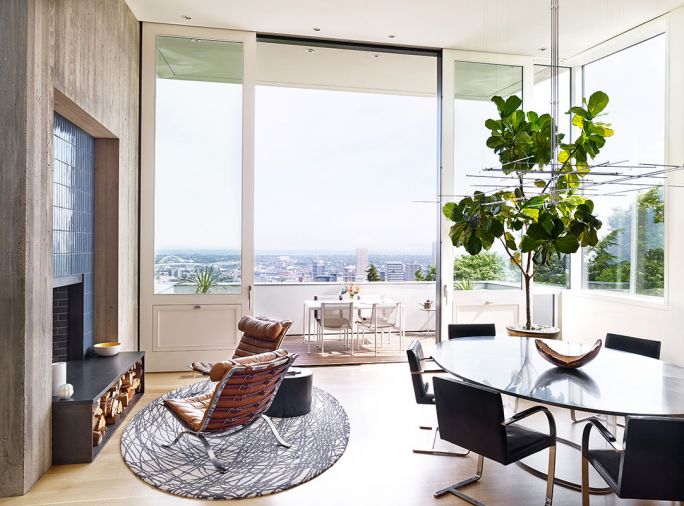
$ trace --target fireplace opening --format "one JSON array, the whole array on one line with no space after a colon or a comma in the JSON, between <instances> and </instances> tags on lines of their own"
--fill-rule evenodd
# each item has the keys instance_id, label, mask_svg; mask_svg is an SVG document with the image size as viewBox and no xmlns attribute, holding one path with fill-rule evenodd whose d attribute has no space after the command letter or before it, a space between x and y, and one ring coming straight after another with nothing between
<instances>
[{"instance_id":1,"label":"fireplace opening","mask_svg":"<svg viewBox=\"0 0 684 506\"><path fill-rule=\"evenodd\" d=\"M83 341L84 329L83 292L83 276L71 276L64 278L55 278L53 288L53 362L59 362L73 360L81 360L84 356Z\"/></svg>"}]
</instances>

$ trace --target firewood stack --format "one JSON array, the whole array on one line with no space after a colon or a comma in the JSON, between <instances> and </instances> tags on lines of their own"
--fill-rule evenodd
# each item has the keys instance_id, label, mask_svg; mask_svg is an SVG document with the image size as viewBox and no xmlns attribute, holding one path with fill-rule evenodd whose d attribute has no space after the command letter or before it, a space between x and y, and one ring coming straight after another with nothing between
<instances>
[{"instance_id":1,"label":"firewood stack","mask_svg":"<svg viewBox=\"0 0 684 506\"><path fill-rule=\"evenodd\" d=\"M102 442L108 426L116 423L123 412L133 399L134 395L141 391L142 369L142 364L138 362L119 378L99 400L93 411L92 426L93 446L97 446Z\"/></svg>"}]
</instances>

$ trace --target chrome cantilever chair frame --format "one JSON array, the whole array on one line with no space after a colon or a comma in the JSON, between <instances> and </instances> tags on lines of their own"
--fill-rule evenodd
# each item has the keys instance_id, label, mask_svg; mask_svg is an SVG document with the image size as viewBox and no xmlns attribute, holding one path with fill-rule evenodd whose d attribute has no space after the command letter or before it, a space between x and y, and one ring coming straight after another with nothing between
<instances>
[{"instance_id":1,"label":"chrome cantilever chair frame","mask_svg":"<svg viewBox=\"0 0 684 506\"><path fill-rule=\"evenodd\" d=\"M476 482L480 480L483 474L484 462L484 456L478 455L476 474L473 476L457 483L434 492L434 497L439 497L447 493L450 493L476 506L486 506L476 499L461 492L459 489ZM549 436L555 440L556 438L556 426L554 417L546 407L540 406L535 406L513 415L502 423L503 426L511 425L539 412L543 412L547 418L549 425ZM553 499L553 492L555 475L556 453L556 444L548 447L549 451L548 466L546 481L547 484L546 489L545 506L551 506Z\"/></svg>"},{"instance_id":2,"label":"chrome cantilever chair frame","mask_svg":"<svg viewBox=\"0 0 684 506\"><path fill-rule=\"evenodd\" d=\"M226 473L227 467L220 463L206 437L221 436L225 437L234 435L244 430L249 427L258 420L263 420L268 426L277 442L282 446L289 449L292 445L284 440L270 418L263 413L266 412L272 403L285 375L284 373L279 380L275 389L270 399L262 413L245 424L235 427L231 427L222 431L207 431L205 430L209 423L220 398L220 395L213 396L205 414L202 425L199 430L195 431L186 428L179 433L171 443L167 443L160 445L166 448L171 448L185 435L196 437L202 444L210 461L217 470L221 473ZM222 392L226 384L235 372L248 369L248 366L233 366L229 372L221 379L215 388L215 391ZM180 422L183 427L187 427L187 425L173 410L169 410L174 417ZM249 366L256 372L265 369L266 365L261 365ZM288 355L290 365L295 361L298 356L297 354Z\"/></svg>"},{"instance_id":3,"label":"chrome cantilever chair frame","mask_svg":"<svg viewBox=\"0 0 684 506\"><path fill-rule=\"evenodd\" d=\"M417 405L435 406L434 397L426 391L426 384L423 380L423 374L436 374L445 373L445 371L439 368L435 369L424 369L423 364L428 361L435 362L431 357L425 358L422 353L422 348L419 339L411 342L407 349L407 356L410 369L418 365L418 370L411 370L412 380ZM466 457L470 452L468 449L463 452L453 452L435 449L439 432L439 428L435 419L435 424L431 426L419 425L419 429L431 431L431 448L414 448L413 453L445 456ZM418 362L413 365L412 360Z\"/></svg>"},{"instance_id":4,"label":"chrome cantilever chair frame","mask_svg":"<svg viewBox=\"0 0 684 506\"><path fill-rule=\"evenodd\" d=\"M500 393L486 387L459 381L449 378L435 378L435 396L439 425L445 425L446 439L455 444L461 445L478 454L476 475L434 492L434 498L450 493L475 506L483 506L482 502L461 492L462 488L480 480L483 474L484 459L489 458L504 465L509 465L548 448L549 452L546 485L545 506L552 506L555 480L556 448L557 441L555 418L545 406L535 406L515 414L509 418L504 418L502 397ZM522 427L507 427L540 412L547 416L549 435Z\"/></svg>"},{"instance_id":5,"label":"chrome cantilever chair frame","mask_svg":"<svg viewBox=\"0 0 684 506\"><path fill-rule=\"evenodd\" d=\"M595 427L598 432L615 451L621 453L625 450L612 433L609 432L601 423L597 417L588 417L588 422L583 431L582 444L582 452L588 448L589 437L592 428ZM582 506L590 506L589 466L589 462L583 453L581 461L581 472L582 482L581 486L582 502Z\"/></svg>"}]
</instances>

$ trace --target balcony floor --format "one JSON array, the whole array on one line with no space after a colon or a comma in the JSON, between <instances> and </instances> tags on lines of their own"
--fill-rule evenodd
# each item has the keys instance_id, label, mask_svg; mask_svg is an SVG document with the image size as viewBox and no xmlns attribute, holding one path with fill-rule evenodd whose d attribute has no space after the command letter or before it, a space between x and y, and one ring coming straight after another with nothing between
<instances>
[{"instance_id":1,"label":"balcony floor","mask_svg":"<svg viewBox=\"0 0 684 506\"><path fill-rule=\"evenodd\" d=\"M354 355L344 346L344 342L335 334L326 335L325 344L325 353L321 355L319 347L312 340L309 354L307 343L301 335L287 336L282 345L284 349L300 355L295 364L301 366L347 365L362 364L387 363L406 362L406 356L405 349L413 339L419 339L427 356L431 355L434 348L434 332L407 332L403 342L403 350L399 346L399 338L398 334L392 334L391 343L389 342L386 333L381 346L379 334L378 341L377 356L374 351L374 335L366 332L366 338L360 349L354 351Z\"/></svg>"}]
</instances>

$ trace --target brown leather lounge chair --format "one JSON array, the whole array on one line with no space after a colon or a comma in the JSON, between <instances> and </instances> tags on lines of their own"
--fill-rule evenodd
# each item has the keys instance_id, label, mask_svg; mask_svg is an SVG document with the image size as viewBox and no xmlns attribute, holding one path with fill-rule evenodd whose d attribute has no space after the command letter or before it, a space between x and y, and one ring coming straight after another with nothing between
<instances>
[{"instance_id":1,"label":"brown leather lounge chair","mask_svg":"<svg viewBox=\"0 0 684 506\"><path fill-rule=\"evenodd\" d=\"M288 320L278 321L263 316L255 317L246 315L242 317L238 324L238 329L244 333L233 356L232 359L278 350L286 334L293 322ZM214 362L193 362L190 367L195 371L203 375L209 375Z\"/></svg>"},{"instance_id":2,"label":"brown leather lounge chair","mask_svg":"<svg viewBox=\"0 0 684 506\"><path fill-rule=\"evenodd\" d=\"M219 472L224 473L227 469L217 459L206 437L224 434L228 436L240 432L260 419L267 423L278 443L288 448L292 446L282 439L272 422L264 413L268 410L287 370L298 356L283 350L276 351L215 363L210 372L210 379L218 382L213 392L188 398L166 399L163 404L180 422L184 428L171 443L162 445L168 449L176 444L184 434L196 437L201 441L212 463Z\"/></svg>"}]
</instances>

